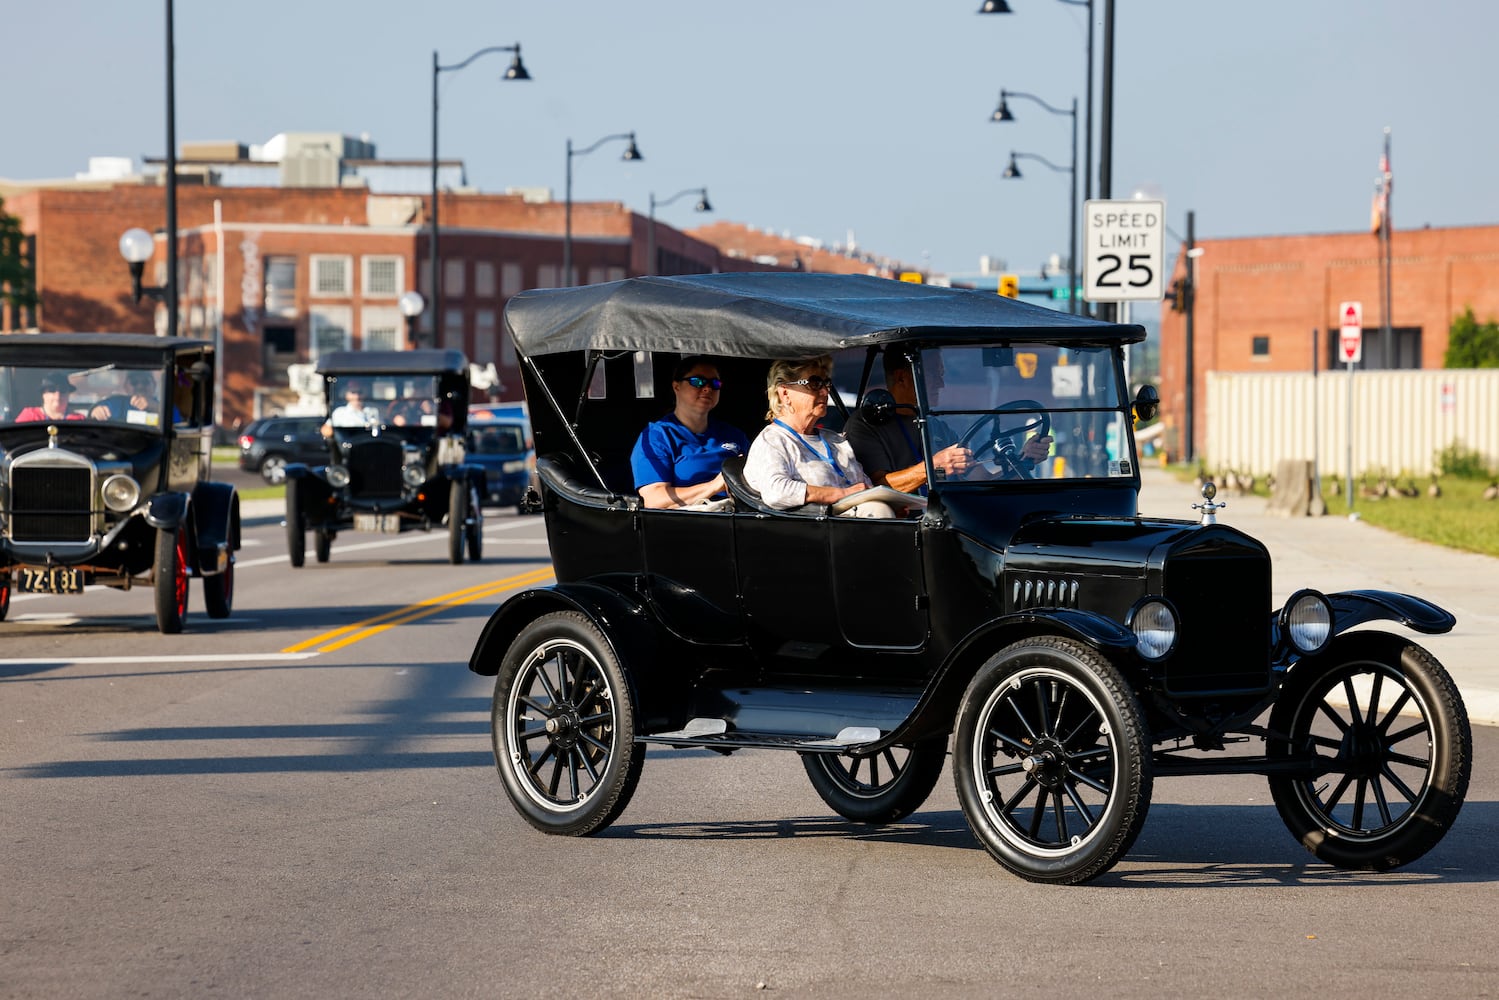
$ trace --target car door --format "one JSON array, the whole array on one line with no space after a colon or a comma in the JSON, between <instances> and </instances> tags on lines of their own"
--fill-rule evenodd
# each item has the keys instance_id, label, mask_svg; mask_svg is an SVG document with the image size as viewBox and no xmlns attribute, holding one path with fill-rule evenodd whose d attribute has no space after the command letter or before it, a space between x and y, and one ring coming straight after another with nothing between
<instances>
[{"instance_id":1,"label":"car door","mask_svg":"<svg viewBox=\"0 0 1499 1000\"><path fill-rule=\"evenodd\" d=\"M635 514L641 523L648 597L659 619L673 632L693 642L718 644L740 642L745 635L744 619L738 593L731 513L696 510L658 510L643 508Z\"/></svg>"}]
</instances>

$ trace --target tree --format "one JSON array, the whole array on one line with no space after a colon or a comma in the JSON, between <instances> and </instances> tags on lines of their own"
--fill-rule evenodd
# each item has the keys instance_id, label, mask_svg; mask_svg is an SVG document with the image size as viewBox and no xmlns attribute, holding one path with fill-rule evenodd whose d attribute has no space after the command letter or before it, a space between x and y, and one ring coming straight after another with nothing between
<instances>
[{"instance_id":1,"label":"tree","mask_svg":"<svg viewBox=\"0 0 1499 1000\"><path fill-rule=\"evenodd\" d=\"M27 253L27 238L20 226L19 220L4 211L4 201L0 198L0 306L8 306L14 309L34 308L37 304L34 265Z\"/></svg>"},{"instance_id":2,"label":"tree","mask_svg":"<svg viewBox=\"0 0 1499 1000\"><path fill-rule=\"evenodd\" d=\"M1449 343L1444 359L1444 368L1499 368L1499 324L1493 320L1479 324L1471 307L1452 323L1449 332Z\"/></svg>"}]
</instances>

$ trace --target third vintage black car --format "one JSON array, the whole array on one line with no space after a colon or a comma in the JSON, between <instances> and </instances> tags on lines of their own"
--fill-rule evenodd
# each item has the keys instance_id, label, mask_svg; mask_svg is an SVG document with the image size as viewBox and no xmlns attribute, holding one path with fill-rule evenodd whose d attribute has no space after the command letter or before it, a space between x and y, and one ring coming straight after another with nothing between
<instances>
[{"instance_id":1,"label":"third vintage black car","mask_svg":"<svg viewBox=\"0 0 1499 1000\"><path fill-rule=\"evenodd\" d=\"M1342 868L1382 870L1408 863L1434 847L1458 815L1469 781L1472 739L1463 703L1448 673L1427 650L1402 634L1354 627L1387 620L1427 634L1450 630L1452 614L1400 592L1300 590L1273 608L1270 555L1259 541L1215 519L1211 497L1200 521L1141 517L1133 418L1157 409L1154 388L1128 393L1123 348L1144 338L1143 328L1078 318L987 294L856 276L750 273L648 278L516 295L505 309L530 404L556 586L520 592L494 612L471 655L471 670L494 677L492 744L502 785L520 815L542 831L581 836L617 819L640 777L646 743L719 751L767 747L798 753L816 792L838 814L867 824L896 821L922 806L951 752L957 796L973 834L1000 864L1028 880L1075 884L1103 874L1129 850L1143 824L1157 776L1263 773L1284 824L1315 856ZM716 415L754 436L763 428L769 361L834 355L838 385L858 384L862 416L875 423L908 417L926 456L957 442L971 448L984 474L943 478L928 456L929 496L902 502L918 512L903 519L848 519L821 505L776 510L749 487L735 458L724 464L731 510L645 510L629 481L629 447L644 424L671 408L670 373L680 354L713 354L724 384ZM906 412L875 382L888 351L914 368L915 401ZM1029 435L1055 439L1045 459L1020 456Z\"/></svg>"},{"instance_id":2,"label":"third vintage black car","mask_svg":"<svg viewBox=\"0 0 1499 1000\"><path fill-rule=\"evenodd\" d=\"M467 360L461 352L452 350L340 351L323 356L316 369L323 376L328 404L326 465L290 464L286 467L286 522L289 558L295 568L305 564L306 532L313 531L316 561L328 562L337 533L349 530L388 533L447 526L451 563L481 560L483 469L466 460L464 432L467 421L469 381Z\"/></svg>"}]
</instances>

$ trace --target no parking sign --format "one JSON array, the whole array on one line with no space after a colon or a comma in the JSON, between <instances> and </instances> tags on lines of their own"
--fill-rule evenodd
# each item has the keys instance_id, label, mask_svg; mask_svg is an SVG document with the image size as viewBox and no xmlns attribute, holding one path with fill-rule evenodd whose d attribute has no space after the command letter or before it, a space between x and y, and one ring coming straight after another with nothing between
<instances>
[{"instance_id":1,"label":"no parking sign","mask_svg":"<svg viewBox=\"0 0 1499 1000\"><path fill-rule=\"evenodd\" d=\"M1360 301L1344 302L1340 305L1340 347L1342 360L1349 365L1361 362L1362 321L1362 306Z\"/></svg>"}]
</instances>

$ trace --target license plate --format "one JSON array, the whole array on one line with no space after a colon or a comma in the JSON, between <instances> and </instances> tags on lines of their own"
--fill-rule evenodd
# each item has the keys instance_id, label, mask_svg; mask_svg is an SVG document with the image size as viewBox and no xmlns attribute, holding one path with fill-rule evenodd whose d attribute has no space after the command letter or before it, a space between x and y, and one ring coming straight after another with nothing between
<instances>
[{"instance_id":1,"label":"license plate","mask_svg":"<svg viewBox=\"0 0 1499 1000\"><path fill-rule=\"evenodd\" d=\"M20 592L59 594L78 594L84 591L82 570L65 567L34 568L20 567L17 587Z\"/></svg>"},{"instance_id":2,"label":"license plate","mask_svg":"<svg viewBox=\"0 0 1499 1000\"><path fill-rule=\"evenodd\" d=\"M396 514L354 514L354 530L364 532L393 533L400 533L400 516Z\"/></svg>"}]
</instances>

